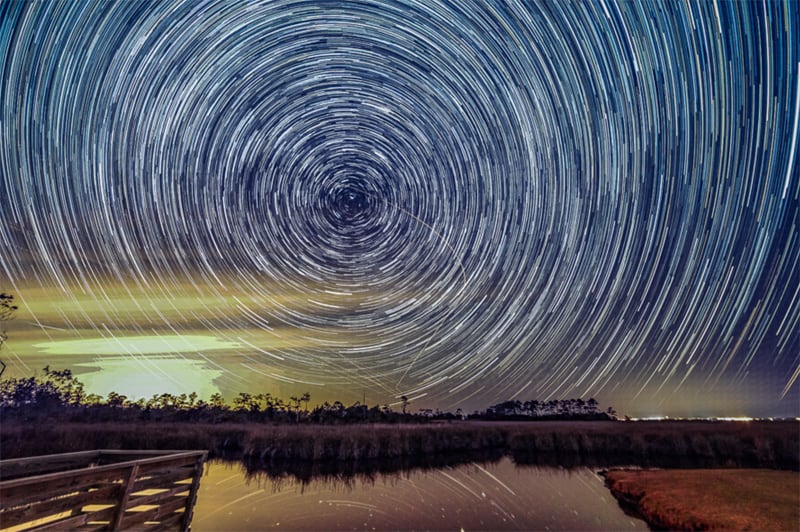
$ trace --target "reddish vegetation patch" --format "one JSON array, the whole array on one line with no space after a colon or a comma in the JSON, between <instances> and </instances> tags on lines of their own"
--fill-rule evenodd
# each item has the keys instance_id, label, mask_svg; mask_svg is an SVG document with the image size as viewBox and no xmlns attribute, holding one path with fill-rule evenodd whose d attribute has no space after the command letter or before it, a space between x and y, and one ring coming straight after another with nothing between
<instances>
[{"instance_id":1,"label":"reddish vegetation patch","mask_svg":"<svg viewBox=\"0 0 800 532\"><path fill-rule=\"evenodd\" d=\"M611 470L606 475L606 484L623 507L638 514L652 526L660 529L689 530L721 529L730 530L800 530L800 472L757 469L681 469L677 470Z\"/></svg>"}]
</instances>

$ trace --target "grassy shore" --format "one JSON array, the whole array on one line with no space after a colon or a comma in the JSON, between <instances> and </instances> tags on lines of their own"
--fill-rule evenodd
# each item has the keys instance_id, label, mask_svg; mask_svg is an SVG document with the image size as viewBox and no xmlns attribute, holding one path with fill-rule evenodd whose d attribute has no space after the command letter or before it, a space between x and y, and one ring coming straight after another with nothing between
<instances>
[{"instance_id":1,"label":"grassy shore","mask_svg":"<svg viewBox=\"0 0 800 532\"><path fill-rule=\"evenodd\" d=\"M694 469L690 470L613 470L606 473L606 484L625 509L647 521L654 529L689 530L723 529L728 530L800 530L800 476L797 472L756 469Z\"/></svg>"},{"instance_id":2,"label":"grassy shore","mask_svg":"<svg viewBox=\"0 0 800 532\"><path fill-rule=\"evenodd\" d=\"M654 422L574 422L562 421L532 422L465 422L412 425L302 425L159 423L143 422L121 423L51 423L41 424L3 423L0 429L0 447L4 459L45 454L104 448L113 449L205 449L215 456L237 455L249 462L272 463L283 461L346 461L379 460L448 454L490 451L508 453L519 463L604 466L627 464L699 467L756 467L798 470L799 426L797 421L740 423L732 422L662 421Z\"/></svg>"}]
</instances>

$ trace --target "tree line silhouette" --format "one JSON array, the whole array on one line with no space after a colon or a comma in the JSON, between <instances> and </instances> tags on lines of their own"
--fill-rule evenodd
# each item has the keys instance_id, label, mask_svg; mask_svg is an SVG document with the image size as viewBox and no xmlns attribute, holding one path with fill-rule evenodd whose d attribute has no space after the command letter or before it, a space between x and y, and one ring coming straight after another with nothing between
<instances>
[{"instance_id":1,"label":"tree line silhouette","mask_svg":"<svg viewBox=\"0 0 800 532\"><path fill-rule=\"evenodd\" d=\"M459 408L455 413L425 408L412 413L408 411L409 399L401 396L402 412L391 410L389 405L368 405L357 402L348 406L339 401L326 402L309 409L311 397L309 392L290 397L288 401L268 393L239 393L229 404L220 393L213 394L206 400L199 398L196 393L184 394L164 393L134 400L112 391L105 397L86 392L85 387L69 369L56 370L49 367L42 369L44 375L0 380L0 414L5 420L17 419L25 421L47 418L74 421L197 421L217 423L226 422L254 422L332 424L361 423L418 423L470 419L489 420L562 419L608 419L612 417L613 408L601 413L595 400L572 399L560 401L507 401L467 415Z\"/></svg>"}]
</instances>

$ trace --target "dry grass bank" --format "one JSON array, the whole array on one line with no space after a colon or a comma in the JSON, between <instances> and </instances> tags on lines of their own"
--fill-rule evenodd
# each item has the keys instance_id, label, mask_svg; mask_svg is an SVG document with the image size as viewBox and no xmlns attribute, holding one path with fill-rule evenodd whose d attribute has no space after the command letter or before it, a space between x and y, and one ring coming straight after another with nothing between
<instances>
[{"instance_id":1,"label":"dry grass bank","mask_svg":"<svg viewBox=\"0 0 800 532\"><path fill-rule=\"evenodd\" d=\"M606 483L623 508L642 517L655 529L688 530L722 529L727 530L800 530L800 476L797 472L756 469L694 469L690 470L609 471L606 475Z\"/></svg>"}]
</instances>

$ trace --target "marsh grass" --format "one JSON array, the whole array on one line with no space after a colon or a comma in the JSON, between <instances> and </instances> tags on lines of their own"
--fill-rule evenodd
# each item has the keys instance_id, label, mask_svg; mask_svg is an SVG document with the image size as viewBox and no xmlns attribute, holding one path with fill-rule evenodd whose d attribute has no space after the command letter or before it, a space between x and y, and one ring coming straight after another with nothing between
<instances>
[{"instance_id":1,"label":"marsh grass","mask_svg":"<svg viewBox=\"0 0 800 532\"><path fill-rule=\"evenodd\" d=\"M797 470L800 450L800 424L796 421L762 422L682 421L655 421L649 422L571 423L541 423L534 427L511 427L508 444L509 449L517 462L534 463L553 463L553 459L584 465L603 465L626 464L693 467L761 467Z\"/></svg>"},{"instance_id":2,"label":"marsh grass","mask_svg":"<svg viewBox=\"0 0 800 532\"><path fill-rule=\"evenodd\" d=\"M249 463L267 465L282 462L361 462L423 457L446 454L456 455L494 451L510 454L517 463L571 465L601 465L628 464L697 467L757 467L798 470L800 424L795 421L742 423L736 422L665 421L651 422L467 422L418 424L300 425L275 425L256 423L225 423L215 424L136 422L118 423L3 423L0 432L0 447L3 459L93 449L203 449L218 457L234 455Z\"/></svg>"}]
</instances>

